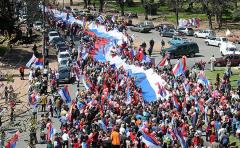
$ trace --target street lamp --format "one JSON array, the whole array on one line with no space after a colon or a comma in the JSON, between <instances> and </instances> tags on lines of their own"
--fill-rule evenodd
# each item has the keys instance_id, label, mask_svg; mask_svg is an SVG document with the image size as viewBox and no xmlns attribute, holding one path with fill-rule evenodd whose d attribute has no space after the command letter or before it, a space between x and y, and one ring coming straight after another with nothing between
<instances>
[{"instance_id":1,"label":"street lamp","mask_svg":"<svg viewBox=\"0 0 240 148\"><path fill-rule=\"evenodd\" d=\"M46 37L45 39L46 34L45 21L45 0L43 2L43 48L42 52L43 58L43 67L45 67L45 57L46 43Z\"/></svg>"}]
</instances>

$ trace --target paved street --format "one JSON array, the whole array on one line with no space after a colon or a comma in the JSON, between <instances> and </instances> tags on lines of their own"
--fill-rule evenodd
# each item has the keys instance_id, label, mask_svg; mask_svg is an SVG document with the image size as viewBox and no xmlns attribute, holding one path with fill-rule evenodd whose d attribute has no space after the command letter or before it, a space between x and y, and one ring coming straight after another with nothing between
<instances>
[{"instance_id":1,"label":"paved street","mask_svg":"<svg viewBox=\"0 0 240 148\"><path fill-rule=\"evenodd\" d=\"M187 37L189 40L197 43L199 47L200 53L197 54L195 58L187 58L187 66L189 67L193 66L195 62L197 62L201 60L208 62L211 56L214 55L217 59L217 57L221 57L220 51L219 47L210 46L206 46L206 45L204 42L205 39L201 38L189 37ZM159 54L160 49L161 47L161 43L162 39L167 43L172 38L162 37L161 37L157 31L153 30L152 29L151 33L145 33L133 32L129 30L129 32L128 30L129 35L133 34L136 36L135 45L139 45L143 42L145 41L147 45L147 50L149 46L149 42L152 38L155 42L154 50L153 55L153 57L156 58L156 65L160 61L162 57ZM240 49L240 44L237 44L238 49ZM178 59L174 59L172 63L173 63ZM210 65L207 65L207 69L209 66Z\"/></svg>"},{"instance_id":2,"label":"paved street","mask_svg":"<svg viewBox=\"0 0 240 148\"><path fill-rule=\"evenodd\" d=\"M152 39L155 41L155 45L154 49L153 56L156 60L156 64L157 63L163 58L159 55L160 43L162 39L167 43L171 38L166 38L164 37L162 38L157 31L153 30L152 33L140 33L128 31L129 35L135 34L136 36L135 45L137 46L143 42L144 41L146 42L149 47L148 42ZM215 57L220 57L219 47L207 46L205 45L204 41L205 40L200 38L188 37L188 39L197 43L198 43L199 49L200 49L200 53L194 58L188 58L187 61L188 67L190 67L196 62L202 59L204 61L208 61L210 57L211 57L214 53ZM20 139L17 143L17 144L19 148L24 147L26 147L27 142L29 139L29 131L21 133L20 138ZM54 49L51 49L50 52L51 57L52 57L50 65L51 68L57 68L57 60L56 58ZM29 111L17 117L16 122L22 122L24 123L29 117L31 113L31 109ZM74 98L75 93L77 90L77 85L75 84L70 84L69 87L69 91L71 95L72 98ZM59 129L60 125L60 123L57 118L53 118L53 124L56 129ZM7 138L11 137L14 132L16 131L13 126L12 130L8 131L8 133ZM47 146L42 144L41 144L37 144L36 147L39 148L43 148ZM42 113L38 114L38 118L39 120ZM76 40L74 44L78 45L78 40ZM37 133L39 140L39 129ZM82 83L80 89L84 89L82 85ZM3 125L5 125L9 124L9 122L7 122ZM177 59L174 59L173 62L174 63ZM238 45L237 45L239 49L240 46Z\"/></svg>"}]
</instances>

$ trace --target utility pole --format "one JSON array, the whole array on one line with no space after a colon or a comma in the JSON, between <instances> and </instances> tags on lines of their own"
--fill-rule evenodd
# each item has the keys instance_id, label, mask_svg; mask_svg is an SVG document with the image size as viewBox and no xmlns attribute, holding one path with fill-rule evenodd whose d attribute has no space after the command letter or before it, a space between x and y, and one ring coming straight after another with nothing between
<instances>
[{"instance_id":1,"label":"utility pole","mask_svg":"<svg viewBox=\"0 0 240 148\"><path fill-rule=\"evenodd\" d=\"M43 2L43 48L42 52L43 58L43 67L45 67L45 56L46 44L46 40L45 36L46 36L45 21L45 0Z\"/></svg>"},{"instance_id":2,"label":"utility pole","mask_svg":"<svg viewBox=\"0 0 240 148\"><path fill-rule=\"evenodd\" d=\"M64 8L64 2L65 4L64 0L63 1L63 10Z\"/></svg>"},{"instance_id":3,"label":"utility pole","mask_svg":"<svg viewBox=\"0 0 240 148\"><path fill-rule=\"evenodd\" d=\"M179 5L178 7L179 3L179 0L176 0L176 28L178 28L179 22L178 23L179 17L178 19L179 15L178 17L179 11L178 9Z\"/></svg>"}]
</instances>

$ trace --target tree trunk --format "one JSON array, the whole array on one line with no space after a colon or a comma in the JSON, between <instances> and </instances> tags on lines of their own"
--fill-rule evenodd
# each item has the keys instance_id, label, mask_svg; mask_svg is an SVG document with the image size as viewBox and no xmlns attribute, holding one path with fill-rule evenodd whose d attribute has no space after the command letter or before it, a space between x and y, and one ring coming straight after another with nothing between
<instances>
[{"instance_id":1,"label":"tree trunk","mask_svg":"<svg viewBox=\"0 0 240 148\"><path fill-rule=\"evenodd\" d=\"M148 10L149 9L145 8L145 20L148 20Z\"/></svg>"},{"instance_id":2,"label":"tree trunk","mask_svg":"<svg viewBox=\"0 0 240 148\"><path fill-rule=\"evenodd\" d=\"M120 3L121 12L121 16L124 16L124 3L122 3L121 5Z\"/></svg>"},{"instance_id":3,"label":"tree trunk","mask_svg":"<svg viewBox=\"0 0 240 148\"><path fill-rule=\"evenodd\" d=\"M104 0L100 0L99 12L103 12Z\"/></svg>"},{"instance_id":4,"label":"tree trunk","mask_svg":"<svg viewBox=\"0 0 240 148\"><path fill-rule=\"evenodd\" d=\"M88 6L92 5L91 4L91 0L88 0L87 3Z\"/></svg>"},{"instance_id":5,"label":"tree trunk","mask_svg":"<svg viewBox=\"0 0 240 148\"><path fill-rule=\"evenodd\" d=\"M70 0L70 6L74 5L73 4L73 0Z\"/></svg>"},{"instance_id":6,"label":"tree trunk","mask_svg":"<svg viewBox=\"0 0 240 148\"><path fill-rule=\"evenodd\" d=\"M87 7L87 0L84 0L84 9L88 8Z\"/></svg>"},{"instance_id":7,"label":"tree trunk","mask_svg":"<svg viewBox=\"0 0 240 148\"><path fill-rule=\"evenodd\" d=\"M221 29L222 25L222 13L220 12L218 16L218 29Z\"/></svg>"},{"instance_id":8,"label":"tree trunk","mask_svg":"<svg viewBox=\"0 0 240 148\"><path fill-rule=\"evenodd\" d=\"M179 8L178 4L178 0L175 2L177 2L176 6L175 10L176 9L175 13L176 15L176 25L178 28L179 24L179 21L178 23L179 17L179 11L178 6Z\"/></svg>"},{"instance_id":9,"label":"tree trunk","mask_svg":"<svg viewBox=\"0 0 240 148\"><path fill-rule=\"evenodd\" d=\"M212 15L210 14L208 14L209 27L211 30L212 28Z\"/></svg>"}]
</instances>

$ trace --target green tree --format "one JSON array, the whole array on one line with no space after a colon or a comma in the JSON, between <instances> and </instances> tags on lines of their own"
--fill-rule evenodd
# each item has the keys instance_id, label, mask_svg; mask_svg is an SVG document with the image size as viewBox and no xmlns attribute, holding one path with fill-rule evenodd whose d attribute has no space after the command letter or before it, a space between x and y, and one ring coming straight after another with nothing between
<instances>
[{"instance_id":1,"label":"green tree","mask_svg":"<svg viewBox=\"0 0 240 148\"><path fill-rule=\"evenodd\" d=\"M125 0L118 0L119 5L121 10L121 16L124 16L124 8Z\"/></svg>"},{"instance_id":2,"label":"green tree","mask_svg":"<svg viewBox=\"0 0 240 148\"><path fill-rule=\"evenodd\" d=\"M99 0L100 3L99 8L99 12L103 12L104 0Z\"/></svg>"}]
</instances>

